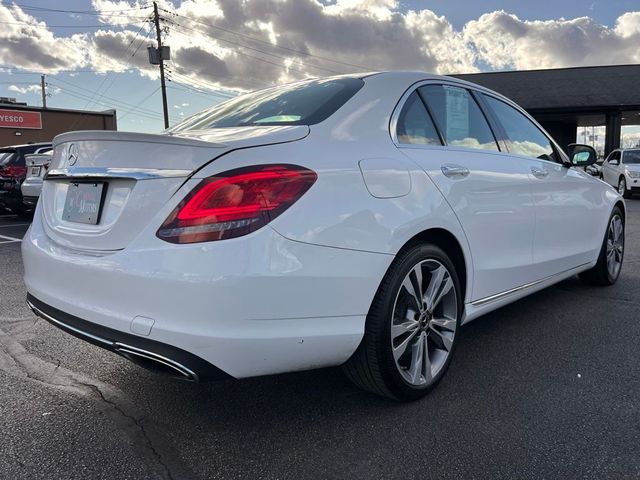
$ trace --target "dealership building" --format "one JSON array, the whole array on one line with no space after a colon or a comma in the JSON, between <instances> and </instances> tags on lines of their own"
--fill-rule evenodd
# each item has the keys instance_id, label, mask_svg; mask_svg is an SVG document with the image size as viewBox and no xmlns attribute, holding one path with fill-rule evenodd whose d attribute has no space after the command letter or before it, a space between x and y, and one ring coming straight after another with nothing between
<instances>
[{"instance_id":1,"label":"dealership building","mask_svg":"<svg viewBox=\"0 0 640 480\"><path fill-rule=\"evenodd\" d=\"M117 130L116 110L109 110L100 112L53 108L46 108L30 106L23 103L17 103L14 99L0 98L0 147L39 142L51 142L56 135L73 130Z\"/></svg>"},{"instance_id":2,"label":"dealership building","mask_svg":"<svg viewBox=\"0 0 640 480\"><path fill-rule=\"evenodd\" d=\"M583 67L522 71L512 71L454 75L459 78L482 85L500 93L511 99L524 108L564 147L570 143L580 142L594 144L596 139L582 136L578 137L578 128L604 130L603 148L600 153L605 155L617 148L621 148L622 130L626 127L640 127L640 65L615 65L611 66Z\"/></svg>"}]
</instances>

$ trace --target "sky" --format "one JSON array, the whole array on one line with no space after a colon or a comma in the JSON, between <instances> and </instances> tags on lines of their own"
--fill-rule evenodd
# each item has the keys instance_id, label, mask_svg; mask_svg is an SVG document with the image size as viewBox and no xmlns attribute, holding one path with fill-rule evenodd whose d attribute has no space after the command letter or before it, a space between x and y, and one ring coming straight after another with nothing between
<instances>
[{"instance_id":1,"label":"sky","mask_svg":"<svg viewBox=\"0 0 640 480\"><path fill-rule=\"evenodd\" d=\"M213 104L243 92L303 78L373 70L422 70L441 74L596 65L640 63L640 0L581 1L577 0L321 0L219 0L159 1L163 42L171 47L171 60L167 64L169 110L171 124ZM147 47L155 42L155 31L149 21L153 9L147 0L15 0L0 0L0 94L36 105L41 105L40 74L46 74L47 104L51 107L99 110L117 109L119 130L155 132L163 130L158 68L148 63Z\"/></svg>"}]
</instances>

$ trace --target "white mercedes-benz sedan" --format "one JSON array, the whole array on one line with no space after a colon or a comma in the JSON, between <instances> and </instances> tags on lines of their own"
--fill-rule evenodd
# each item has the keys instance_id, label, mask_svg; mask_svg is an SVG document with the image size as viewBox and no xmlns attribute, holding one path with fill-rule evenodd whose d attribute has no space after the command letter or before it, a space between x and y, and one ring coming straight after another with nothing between
<instances>
[{"instance_id":1,"label":"white mercedes-benz sedan","mask_svg":"<svg viewBox=\"0 0 640 480\"><path fill-rule=\"evenodd\" d=\"M99 131L73 132L56 136L52 160L32 224L22 244L28 303L35 313L65 331L144 365L188 379L239 378L340 365L355 383L372 392L404 401L424 395L442 378L452 358L461 325L503 305L577 274L590 283L611 286L620 274L624 251L625 204L616 190L580 169L596 160L592 147L572 144L565 153L524 110L495 92L455 79L414 72L392 72L341 76L300 82L247 94L210 108L158 135Z\"/></svg>"}]
</instances>

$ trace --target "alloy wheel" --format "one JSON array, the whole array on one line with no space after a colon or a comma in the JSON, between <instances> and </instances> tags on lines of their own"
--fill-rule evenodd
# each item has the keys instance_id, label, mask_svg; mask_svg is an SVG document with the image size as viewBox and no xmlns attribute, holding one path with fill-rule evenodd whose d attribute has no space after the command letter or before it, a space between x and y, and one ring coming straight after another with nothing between
<instances>
[{"instance_id":1,"label":"alloy wheel","mask_svg":"<svg viewBox=\"0 0 640 480\"><path fill-rule=\"evenodd\" d=\"M608 273L615 279L618 275L622 264L624 248L624 230L622 218L617 214L612 217L608 230L606 251L607 265Z\"/></svg>"},{"instance_id":2,"label":"alloy wheel","mask_svg":"<svg viewBox=\"0 0 640 480\"><path fill-rule=\"evenodd\" d=\"M620 195L624 195L626 192L626 181L623 179L619 180L618 191Z\"/></svg>"},{"instance_id":3,"label":"alloy wheel","mask_svg":"<svg viewBox=\"0 0 640 480\"><path fill-rule=\"evenodd\" d=\"M405 382L413 386L424 386L430 384L444 367L451 352L457 328L458 309L456 288L448 269L437 260L429 259L416 264L409 272L402 283L395 300L391 325L391 345L395 364Z\"/></svg>"}]
</instances>

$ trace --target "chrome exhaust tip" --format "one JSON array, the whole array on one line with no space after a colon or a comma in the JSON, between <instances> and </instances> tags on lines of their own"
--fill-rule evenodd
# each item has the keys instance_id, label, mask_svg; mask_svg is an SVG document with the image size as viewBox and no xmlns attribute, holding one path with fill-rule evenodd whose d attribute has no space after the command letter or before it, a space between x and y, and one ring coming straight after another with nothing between
<instances>
[{"instance_id":1,"label":"chrome exhaust tip","mask_svg":"<svg viewBox=\"0 0 640 480\"><path fill-rule=\"evenodd\" d=\"M149 351L141 349L117 342L113 344L113 351L135 363L140 365L148 369L167 374L171 376L184 380L195 382L199 380L197 374L185 366L173 360Z\"/></svg>"}]
</instances>

